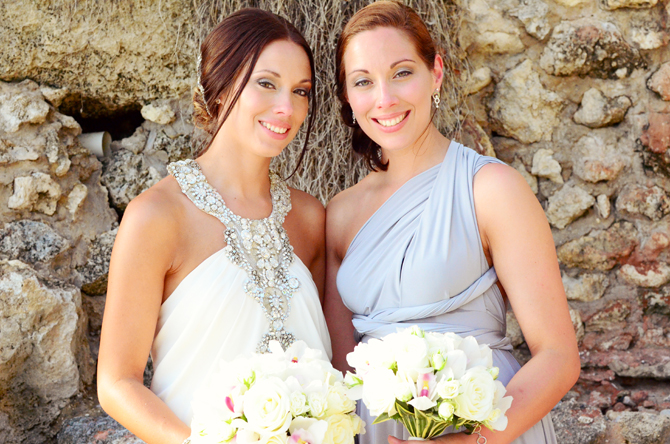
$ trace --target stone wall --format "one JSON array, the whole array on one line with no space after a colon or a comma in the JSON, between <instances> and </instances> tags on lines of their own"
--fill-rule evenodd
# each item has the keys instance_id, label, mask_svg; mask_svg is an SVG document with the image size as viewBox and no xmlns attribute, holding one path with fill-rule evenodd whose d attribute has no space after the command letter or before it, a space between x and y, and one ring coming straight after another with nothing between
<instances>
[{"instance_id":1,"label":"stone wall","mask_svg":"<svg viewBox=\"0 0 670 444\"><path fill-rule=\"evenodd\" d=\"M522 173L544 207L553 232L582 358L581 380L552 412L561 443L662 443L670 441L670 45L670 3L666 0L465 0L454 3L411 1L447 48L447 79L439 126L478 151L499 157ZM0 5L0 163L0 442L131 442L133 438L101 412L95 398L95 362L106 289L106 273L118 220L129 201L165 175L167 162L193 155L205 138L191 126L189 96L194 80L194 56L199 38L221 17L248 2L109 0L96 2L19 0ZM326 200L361 177L362 166L350 155L332 91L333 47L342 23L365 2L305 1L284 3L278 0L253 3L288 17L302 29L315 50L320 84L320 113L305 166L292 183ZM107 129L115 135L110 156L99 160L77 142L82 129ZM519 360L527 360L530 354L511 311L507 326ZM282 172L292 168L299 139L277 163ZM132 116L140 121L132 131L118 131Z\"/></svg>"}]
</instances>

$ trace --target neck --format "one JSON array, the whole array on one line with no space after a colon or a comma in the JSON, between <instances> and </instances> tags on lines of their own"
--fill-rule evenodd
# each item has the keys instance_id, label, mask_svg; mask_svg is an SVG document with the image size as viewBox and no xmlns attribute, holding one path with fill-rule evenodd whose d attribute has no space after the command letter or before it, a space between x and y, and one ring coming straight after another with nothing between
<instances>
[{"instance_id":1,"label":"neck","mask_svg":"<svg viewBox=\"0 0 670 444\"><path fill-rule=\"evenodd\" d=\"M385 150L382 146L382 159L384 162L388 161L388 168L385 173L387 182L404 182L414 176L443 161L445 155L448 148L448 144L449 140L442 135L432 123L428 129L411 145L405 148L397 150Z\"/></svg>"},{"instance_id":2,"label":"neck","mask_svg":"<svg viewBox=\"0 0 670 444\"><path fill-rule=\"evenodd\" d=\"M269 199L270 180L269 175L270 158L262 157L222 141L217 136L207 151L197 159L208 181L224 198L228 204L235 200L243 202Z\"/></svg>"}]
</instances>

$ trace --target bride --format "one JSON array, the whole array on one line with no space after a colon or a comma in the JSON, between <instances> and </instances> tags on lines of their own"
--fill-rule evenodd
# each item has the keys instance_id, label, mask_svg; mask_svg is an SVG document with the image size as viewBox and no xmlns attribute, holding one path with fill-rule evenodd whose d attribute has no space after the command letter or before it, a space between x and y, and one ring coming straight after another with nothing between
<instances>
[{"instance_id":1,"label":"bride","mask_svg":"<svg viewBox=\"0 0 670 444\"><path fill-rule=\"evenodd\" d=\"M222 360L230 360L245 352L264 351L268 341L277 338L285 347L298 338L331 357L330 342L318 295L323 294L325 259L323 206L312 196L290 188L269 169L271 159L279 154L296 135L309 112L304 153L316 107L314 91L315 73L312 52L302 35L285 19L258 9L243 9L227 17L210 33L201 46L200 82L194 94L194 120L213 136L208 148L196 159L169 164L170 175L132 201L125 212L112 253L98 365L98 396L103 409L145 442L167 444L189 442L192 395ZM155 366L151 389L143 386L143 371L150 352Z\"/></svg>"}]
</instances>

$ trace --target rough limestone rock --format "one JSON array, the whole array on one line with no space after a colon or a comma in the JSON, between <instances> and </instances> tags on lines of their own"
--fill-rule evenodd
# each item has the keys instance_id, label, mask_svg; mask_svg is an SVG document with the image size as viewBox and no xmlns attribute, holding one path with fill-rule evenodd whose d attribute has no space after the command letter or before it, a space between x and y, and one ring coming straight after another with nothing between
<instances>
[{"instance_id":1,"label":"rough limestone rock","mask_svg":"<svg viewBox=\"0 0 670 444\"><path fill-rule=\"evenodd\" d=\"M564 21L554 28L551 37L542 54L539 65L548 73L559 76L579 75L605 79L618 79L626 77L631 73L633 69L646 66L638 50L625 41L619 30L613 23L598 21L589 18L572 21Z\"/></svg>"},{"instance_id":2,"label":"rough limestone rock","mask_svg":"<svg viewBox=\"0 0 670 444\"><path fill-rule=\"evenodd\" d=\"M55 213L58 201L62 193L60 185L52 179L49 174L34 172L28 176L18 177L14 179L14 193L10 198L7 205L9 209L20 210L38 211L51 216Z\"/></svg>"},{"instance_id":3,"label":"rough limestone rock","mask_svg":"<svg viewBox=\"0 0 670 444\"><path fill-rule=\"evenodd\" d=\"M141 102L147 103L159 98L179 96L190 91L194 84L195 56L198 41L196 28L202 22L193 3L177 0L167 0L159 2L110 2L93 6L56 2L35 2L27 0L0 3L0 41L6 42L0 55L0 80L31 79L56 88L68 88L69 92L60 107L67 112L83 110L83 114L94 115L114 112Z\"/></svg>"},{"instance_id":4,"label":"rough limestone rock","mask_svg":"<svg viewBox=\"0 0 670 444\"><path fill-rule=\"evenodd\" d=\"M587 235L565 243L557 249L558 257L561 262L569 267L603 271L609 270L631 254L638 244L637 231L633 224L625 221L618 221L606 230L594 230Z\"/></svg>"},{"instance_id":5,"label":"rough limestone rock","mask_svg":"<svg viewBox=\"0 0 670 444\"><path fill-rule=\"evenodd\" d=\"M531 169L532 174L541 177L546 178L557 184L563 184L564 182L561 175L562 167L553 157L554 152L552 150L544 149L540 149L533 155L532 171Z\"/></svg>"},{"instance_id":6,"label":"rough limestone rock","mask_svg":"<svg viewBox=\"0 0 670 444\"><path fill-rule=\"evenodd\" d=\"M601 217L606 219L610 216L611 212L611 205L608 195L602 194L597 196L596 203L596 207Z\"/></svg>"},{"instance_id":7,"label":"rough limestone rock","mask_svg":"<svg viewBox=\"0 0 670 444\"><path fill-rule=\"evenodd\" d=\"M589 302L597 300L601 298L605 292L609 284L609 280L607 275L599 273L581 273L575 278L570 277L563 272L562 280L568 300L584 302Z\"/></svg>"},{"instance_id":8,"label":"rough limestone rock","mask_svg":"<svg viewBox=\"0 0 670 444\"><path fill-rule=\"evenodd\" d=\"M584 323L582 321L579 311L571 308L569 308L569 312L571 320L575 333L577 341L580 342L582 341L585 335Z\"/></svg>"},{"instance_id":9,"label":"rough limestone rock","mask_svg":"<svg viewBox=\"0 0 670 444\"><path fill-rule=\"evenodd\" d=\"M648 348L618 353L612 353L606 356L602 356L604 363L613 371L620 376L635 378L653 378L666 379L670 378L670 356L665 348Z\"/></svg>"},{"instance_id":10,"label":"rough limestone rock","mask_svg":"<svg viewBox=\"0 0 670 444\"><path fill-rule=\"evenodd\" d=\"M573 165L573 172L582 179L588 182L596 183L602 181L607 181L615 179L623 169L626 163L625 157L617 150L615 146L608 144L599 137L589 135L581 138L577 143L572 155Z\"/></svg>"},{"instance_id":11,"label":"rough limestone rock","mask_svg":"<svg viewBox=\"0 0 670 444\"><path fill-rule=\"evenodd\" d=\"M45 121L50 107L44 102L42 94L37 86L34 82L27 81L23 83L26 87L22 89L20 93L16 94L12 86L0 82L0 130L9 133L16 133L22 125L27 123L32 124L40 124Z\"/></svg>"},{"instance_id":12,"label":"rough limestone rock","mask_svg":"<svg viewBox=\"0 0 670 444\"><path fill-rule=\"evenodd\" d=\"M541 0L529 0L521 3L518 8L510 12L510 15L518 18L524 25L526 32L530 35L542 41L551 31L551 26L547 19L549 8L547 4Z\"/></svg>"},{"instance_id":13,"label":"rough limestone rock","mask_svg":"<svg viewBox=\"0 0 670 444\"><path fill-rule=\"evenodd\" d=\"M69 242L50 227L42 222L29 220L20 220L20 221L8 223L0 230L0 252L6 259L17 259L30 264L34 264L38 262L47 262L53 259L57 255L70 247Z\"/></svg>"},{"instance_id":14,"label":"rough limestone rock","mask_svg":"<svg viewBox=\"0 0 670 444\"><path fill-rule=\"evenodd\" d=\"M490 84L492 80L491 69L488 67L482 67L477 69L472 73L467 81L467 84L465 90L467 95L475 94Z\"/></svg>"},{"instance_id":15,"label":"rough limestone rock","mask_svg":"<svg viewBox=\"0 0 670 444\"><path fill-rule=\"evenodd\" d=\"M91 243L89 248L87 261L85 265L77 269L82 276L82 291L89 295L101 295L106 293L107 287L107 278L112 249L118 228L115 228L96 237Z\"/></svg>"},{"instance_id":16,"label":"rough limestone rock","mask_svg":"<svg viewBox=\"0 0 670 444\"><path fill-rule=\"evenodd\" d=\"M100 444L144 444L144 442L131 433L117 422L107 415L96 417L78 417L67 421L63 426L57 437L57 444L87 444L91 443Z\"/></svg>"},{"instance_id":17,"label":"rough limestone rock","mask_svg":"<svg viewBox=\"0 0 670 444\"><path fill-rule=\"evenodd\" d=\"M124 210L130 201L144 191L155 184L166 175L165 166L167 159L163 162L142 154L135 154L130 151L122 149L114 153L112 159L106 159L104 171L101 180L109 191L112 204L120 210Z\"/></svg>"},{"instance_id":18,"label":"rough limestone rock","mask_svg":"<svg viewBox=\"0 0 670 444\"><path fill-rule=\"evenodd\" d=\"M622 8L650 8L654 6L658 3L658 0L602 0L601 2L602 6L606 9L611 10Z\"/></svg>"},{"instance_id":19,"label":"rough limestone rock","mask_svg":"<svg viewBox=\"0 0 670 444\"><path fill-rule=\"evenodd\" d=\"M590 0L552 0L556 3L569 7L573 7L586 3L590 2Z\"/></svg>"},{"instance_id":20,"label":"rough limestone rock","mask_svg":"<svg viewBox=\"0 0 670 444\"><path fill-rule=\"evenodd\" d=\"M546 214L549 221L555 228L563 229L593 206L596 199L580 187L567 184L549 198Z\"/></svg>"},{"instance_id":21,"label":"rough limestone rock","mask_svg":"<svg viewBox=\"0 0 670 444\"><path fill-rule=\"evenodd\" d=\"M640 140L643 146L647 148L643 153L644 164L655 172L664 173L670 176L670 113L662 113L650 112L648 116L648 123L644 125Z\"/></svg>"},{"instance_id":22,"label":"rough limestone rock","mask_svg":"<svg viewBox=\"0 0 670 444\"><path fill-rule=\"evenodd\" d=\"M619 271L619 275L626 281L634 285L641 287L653 288L662 286L670 282L670 265L663 263L655 262L657 263L645 264L635 266L628 264L623 265Z\"/></svg>"},{"instance_id":23,"label":"rough limestone rock","mask_svg":"<svg viewBox=\"0 0 670 444\"><path fill-rule=\"evenodd\" d=\"M73 217L77 214L88 194L88 188L83 184L80 183L75 185L68 195L66 207Z\"/></svg>"},{"instance_id":24,"label":"rough limestone rock","mask_svg":"<svg viewBox=\"0 0 670 444\"><path fill-rule=\"evenodd\" d=\"M656 10L638 11L630 20L630 29L629 33L631 41L641 49L646 50L653 50L667 45L670 40L670 33L663 18L663 14L659 14Z\"/></svg>"},{"instance_id":25,"label":"rough limestone rock","mask_svg":"<svg viewBox=\"0 0 670 444\"><path fill-rule=\"evenodd\" d=\"M491 125L492 129L502 135L514 138L523 143L531 143L543 140L550 141L554 127L560 123L558 114L563 106L563 102L557 94L544 88L540 81L539 76L533 69L533 63L527 59L519 65L506 73L502 80L497 84L492 98L488 103L488 113L491 119Z\"/></svg>"},{"instance_id":26,"label":"rough limestone rock","mask_svg":"<svg viewBox=\"0 0 670 444\"><path fill-rule=\"evenodd\" d=\"M592 128L599 128L612 125L621 122L624 118L625 114L632 104L631 100L625 96L618 96L611 99L607 98L601 91L595 88L591 88L585 92L578 110L573 116L573 120L577 123Z\"/></svg>"},{"instance_id":27,"label":"rough limestone rock","mask_svg":"<svg viewBox=\"0 0 670 444\"><path fill-rule=\"evenodd\" d=\"M633 184L627 184L621 191L616 201L616 208L619 212L631 214L641 214L655 221L659 220L670 212L670 198L664 190L657 186L648 187L643 185Z\"/></svg>"},{"instance_id":28,"label":"rough limestone rock","mask_svg":"<svg viewBox=\"0 0 670 444\"><path fill-rule=\"evenodd\" d=\"M557 442L563 444L596 444L606 429L605 419L599 409L580 403L573 399L560 401L551 412L552 421L553 421L557 437Z\"/></svg>"},{"instance_id":29,"label":"rough limestone rock","mask_svg":"<svg viewBox=\"0 0 670 444\"><path fill-rule=\"evenodd\" d=\"M670 315L670 288L664 287L666 288L643 292L639 298L639 302L643 309L646 315L657 313L663 315Z\"/></svg>"},{"instance_id":30,"label":"rough limestone rock","mask_svg":"<svg viewBox=\"0 0 670 444\"><path fill-rule=\"evenodd\" d=\"M656 413L640 412L619 412L609 411L606 416L609 421L607 428L606 438L606 442L616 443L655 444L664 444L670 441L670 417Z\"/></svg>"},{"instance_id":31,"label":"rough limestone rock","mask_svg":"<svg viewBox=\"0 0 670 444\"><path fill-rule=\"evenodd\" d=\"M510 165L514 168L519 172L526 181L534 194L538 194L538 185L537 178L528 172L524 164L519 159L515 159L515 161Z\"/></svg>"},{"instance_id":32,"label":"rough limestone rock","mask_svg":"<svg viewBox=\"0 0 670 444\"><path fill-rule=\"evenodd\" d=\"M53 282L47 283L41 280L30 266L19 261L0 261L0 394L4 402L0 405L0 413L9 419L6 423L0 422L0 434L7 438L4 442L44 442L50 434L48 428L51 422L58 414L59 406L78 391L80 381L80 370L78 366L77 356L88 351L83 335L85 330L85 320L81 306L81 297L78 288Z\"/></svg>"},{"instance_id":33,"label":"rough limestone rock","mask_svg":"<svg viewBox=\"0 0 670 444\"><path fill-rule=\"evenodd\" d=\"M647 87L651 90L655 92L660 95L663 100L670 101L670 62L666 62L651 76L647 82Z\"/></svg>"},{"instance_id":34,"label":"rough limestone rock","mask_svg":"<svg viewBox=\"0 0 670 444\"><path fill-rule=\"evenodd\" d=\"M158 105L150 104L144 106L141 110L141 114L145 119L159 124L166 125L171 123L175 120L176 116L173 110L167 105Z\"/></svg>"},{"instance_id":35,"label":"rough limestone rock","mask_svg":"<svg viewBox=\"0 0 670 444\"><path fill-rule=\"evenodd\" d=\"M490 54L518 53L524 50L525 48L519 37L519 31L514 25L504 18L498 10L494 9L484 0L468 0L466 7L467 13L464 26L462 26L459 39L464 48L471 52Z\"/></svg>"}]
</instances>

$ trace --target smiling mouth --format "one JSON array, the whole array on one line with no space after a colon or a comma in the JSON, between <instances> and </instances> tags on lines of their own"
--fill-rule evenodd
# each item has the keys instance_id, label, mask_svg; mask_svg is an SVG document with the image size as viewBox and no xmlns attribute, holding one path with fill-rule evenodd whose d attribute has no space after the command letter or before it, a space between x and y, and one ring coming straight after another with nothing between
<instances>
[{"instance_id":1,"label":"smiling mouth","mask_svg":"<svg viewBox=\"0 0 670 444\"><path fill-rule=\"evenodd\" d=\"M410 111L408 111L403 114L397 117L390 119L372 119L374 120L382 126L385 127L391 127L397 125L401 122L408 116Z\"/></svg>"},{"instance_id":2,"label":"smiling mouth","mask_svg":"<svg viewBox=\"0 0 670 444\"><path fill-rule=\"evenodd\" d=\"M285 134L288 130L290 128L284 128L276 127L266 122L260 121L261 125L273 132L279 134Z\"/></svg>"}]
</instances>

